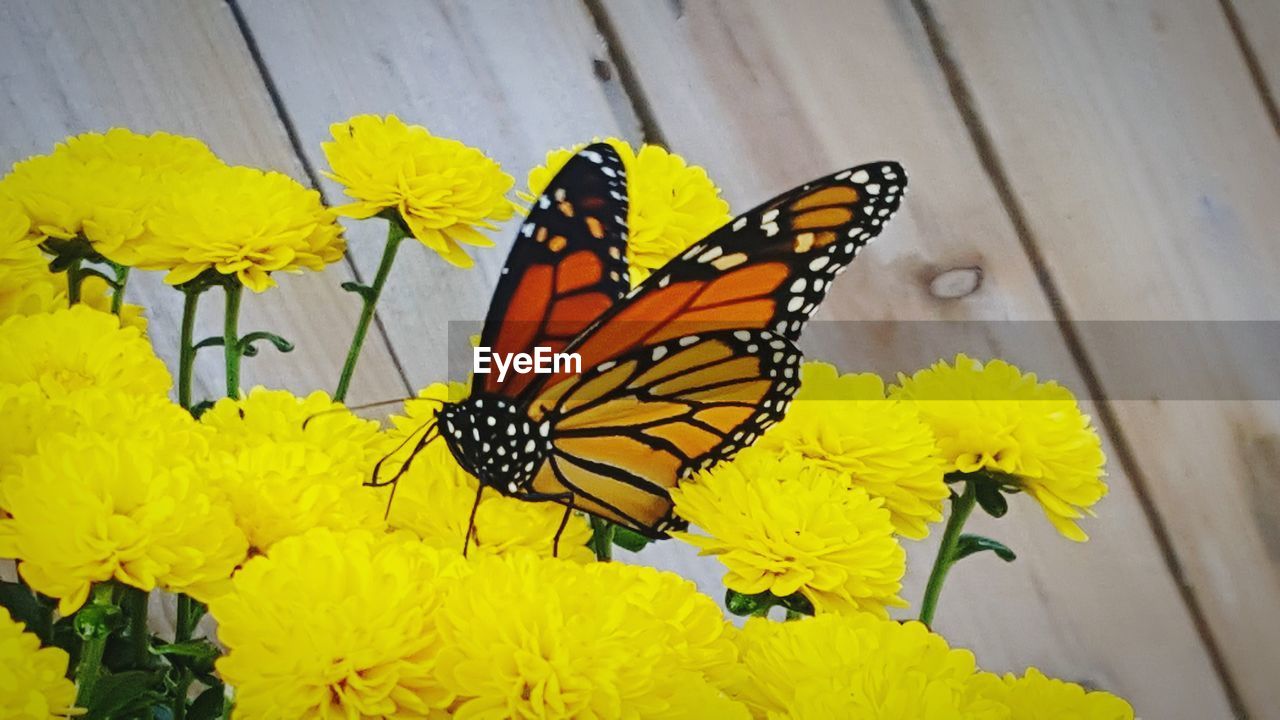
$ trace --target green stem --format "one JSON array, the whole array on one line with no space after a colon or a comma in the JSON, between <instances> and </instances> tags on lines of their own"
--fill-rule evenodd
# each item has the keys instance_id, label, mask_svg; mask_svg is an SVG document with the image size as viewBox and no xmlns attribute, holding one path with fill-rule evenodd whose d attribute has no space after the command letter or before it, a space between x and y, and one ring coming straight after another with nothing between
<instances>
[{"instance_id":1,"label":"green stem","mask_svg":"<svg viewBox=\"0 0 1280 720\"><path fill-rule=\"evenodd\" d=\"M334 400L340 402L345 400L356 365L379 299L388 277L401 241L406 237L406 232L399 219L390 219L386 243L380 263L372 285L360 291L363 302L363 308L343 366L337 387L334 394Z\"/></svg>"},{"instance_id":2,"label":"green stem","mask_svg":"<svg viewBox=\"0 0 1280 720\"><path fill-rule=\"evenodd\" d=\"M111 312L119 316L123 305L125 290L127 286L130 270L128 266L121 265L114 263L110 263L114 270L116 280L111 301Z\"/></svg>"},{"instance_id":3,"label":"green stem","mask_svg":"<svg viewBox=\"0 0 1280 720\"><path fill-rule=\"evenodd\" d=\"M976 497L975 485L971 482L966 482L963 494L953 498L951 512L946 524L938 553L929 577L921 606L919 620L926 625L931 625L935 614L943 584L950 569L956 560L955 552L965 523L975 507Z\"/></svg>"},{"instance_id":4,"label":"green stem","mask_svg":"<svg viewBox=\"0 0 1280 720\"><path fill-rule=\"evenodd\" d=\"M194 600L186 594L178 594L175 628L175 644L191 641L194 631L194 627L190 620L193 616L193 606Z\"/></svg>"},{"instance_id":5,"label":"green stem","mask_svg":"<svg viewBox=\"0 0 1280 720\"><path fill-rule=\"evenodd\" d=\"M89 605L80 611L85 616L77 618L76 628L82 639L80 657L75 674L77 686L76 705L82 708L88 708L92 701L95 687L102 673L102 659L110 633L110 618L117 610L112 599L114 587L109 583L102 583L95 587Z\"/></svg>"},{"instance_id":6,"label":"green stem","mask_svg":"<svg viewBox=\"0 0 1280 720\"><path fill-rule=\"evenodd\" d=\"M79 303L81 299L81 286L82 280L80 272L82 262L82 258L76 257L67 266L66 273L68 288L67 296L69 306L74 305Z\"/></svg>"},{"instance_id":7,"label":"green stem","mask_svg":"<svg viewBox=\"0 0 1280 720\"><path fill-rule=\"evenodd\" d=\"M612 560L612 550L615 526L612 522L591 515L590 522L593 531L590 546L595 553L597 561L608 562Z\"/></svg>"},{"instance_id":8,"label":"green stem","mask_svg":"<svg viewBox=\"0 0 1280 720\"><path fill-rule=\"evenodd\" d=\"M141 668L146 665L149 653L149 635L147 626L149 593L139 589L130 587L125 589L124 604L128 613L129 645L131 658L130 663L133 668Z\"/></svg>"},{"instance_id":9,"label":"green stem","mask_svg":"<svg viewBox=\"0 0 1280 720\"><path fill-rule=\"evenodd\" d=\"M184 299L180 341L180 347L178 381L179 404L187 410L191 410L191 391L193 368L196 352L194 346L194 331L197 308L200 296L206 288L201 287L188 287L183 289Z\"/></svg>"},{"instance_id":10,"label":"green stem","mask_svg":"<svg viewBox=\"0 0 1280 720\"><path fill-rule=\"evenodd\" d=\"M240 364L242 355L238 333L238 322L243 286L238 280L231 278L224 283L225 301L224 332L224 353L226 369L226 393L228 397L238 398L240 389L239 380Z\"/></svg>"},{"instance_id":11,"label":"green stem","mask_svg":"<svg viewBox=\"0 0 1280 720\"><path fill-rule=\"evenodd\" d=\"M191 620L194 616L193 611L194 600L185 594L178 594L175 625L175 644L191 641L195 629ZM189 669L184 667L177 681L174 698L173 713L174 720L185 720L187 709L187 697L193 677Z\"/></svg>"}]
</instances>

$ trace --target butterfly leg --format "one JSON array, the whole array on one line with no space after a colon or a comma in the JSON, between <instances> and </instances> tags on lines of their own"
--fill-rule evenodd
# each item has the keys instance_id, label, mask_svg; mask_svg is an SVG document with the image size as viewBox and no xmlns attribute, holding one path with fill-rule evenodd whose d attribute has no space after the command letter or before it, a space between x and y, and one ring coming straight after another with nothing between
<instances>
[{"instance_id":1,"label":"butterfly leg","mask_svg":"<svg viewBox=\"0 0 1280 720\"><path fill-rule=\"evenodd\" d=\"M475 520L485 485L480 483L477 490L475 500L471 509L462 552L463 558L467 557L471 538L474 532Z\"/></svg>"},{"instance_id":2,"label":"butterfly leg","mask_svg":"<svg viewBox=\"0 0 1280 720\"><path fill-rule=\"evenodd\" d=\"M553 541L553 557L558 557L559 544L562 534L566 527L571 513L573 509L572 503L570 502L565 504L565 509L563 515L556 532ZM573 498L570 495L570 500Z\"/></svg>"}]
</instances>

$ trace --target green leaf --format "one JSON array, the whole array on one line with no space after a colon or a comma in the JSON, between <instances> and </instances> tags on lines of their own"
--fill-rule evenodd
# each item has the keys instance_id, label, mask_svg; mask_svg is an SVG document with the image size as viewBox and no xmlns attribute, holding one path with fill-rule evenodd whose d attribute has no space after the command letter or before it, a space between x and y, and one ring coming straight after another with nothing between
<instances>
[{"instance_id":1,"label":"green leaf","mask_svg":"<svg viewBox=\"0 0 1280 720\"><path fill-rule=\"evenodd\" d=\"M158 645L151 650L155 653L162 655L171 662L174 666L190 668L194 673L206 673L212 671L214 662L221 654L219 648L208 641L201 639L172 644Z\"/></svg>"},{"instance_id":2,"label":"green leaf","mask_svg":"<svg viewBox=\"0 0 1280 720\"><path fill-rule=\"evenodd\" d=\"M1016 553L1004 544L991 538L972 534L963 534L959 537L954 554L954 562L976 553L986 551L993 552L1004 561L1009 562L1016 560Z\"/></svg>"},{"instance_id":3,"label":"green leaf","mask_svg":"<svg viewBox=\"0 0 1280 720\"><path fill-rule=\"evenodd\" d=\"M341 288L346 291L358 294L366 302L372 302L373 288L353 281L348 281L341 284Z\"/></svg>"},{"instance_id":4,"label":"green leaf","mask_svg":"<svg viewBox=\"0 0 1280 720\"><path fill-rule=\"evenodd\" d=\"M291 352L294 348L293 344L284 338L271 332L263 331L256 331L243 336L239 341L242 352L245 356L253 356L257 350L252 343L262 340L267 340L273 344L277 350L283 353Z\"/></svg>"},{"instance_id":5,"label":"green leaf","mask_svg":"<svg viewBox=\"0 0 1280 720\"><path fill-rule=\"evenodd\" d=\"M53 606L45 602L23 583L0 581L0 605L7 609L14 620L23 623L28 631L32 632L40 638L43 644L47 644L51 639L53 622L52 614Z\"/></svg>"},{"instance_id":6,"label":"green leaf","mask_svg":"<svg viewBox=\"0 0 1280 720\"><path fill-rule=\"evenodd\" d=\"M777 598L768 592L749 595L728 589L725 596L725 607L734 615L741 616L764 615L773 606L777 603Z\"/></svg>"},{"instance_id":7,"label":"green leaf","mask_svg":"<svg viewBox=\"0 0 1280 720\"><path fill-rule=\"evenodd\" d=\"M1008 510L1008 504L997 483L988 479L973 479L977 503L981 506L983 510L993 517L999 518L1004 516Z\"/></svg>"},{"instance_id":8,"label":"green leaf","mask_svg":"<svg viewBox=\"0 0 1280 720\"><path fill-rule=\"evenodd\" d=\"M193 351L197 351L203 348L210 347L221 347L224 343L224 338L221 336L213 336L202 339L193 346Z\"/></svg>"},{"instance_id":9,"label":"green leaf","mask_svg":"<svg viewBox=\"0 0 1280 720\"><path fill-rule=\"evenodd\" d=\"M187 714L187 720L214 720L221 716L225 699L225 692L222 684L216 684L203 691L191 705Z\"/></svg>"},{"instance_id":10,"label":"green leaf","mask_svg":"<svg viewBox=\"0 0 1280 720\"><path fill-rule=\"evenodd\" d=\"M618 546L632 552L639 552L651 542L649 539L626 527L619 526L614 530L613 542Z\"/></svg>"},{"instance_id":11,"label":"green leaf","mask_svg":"<svg viewBox=\"0 0 1280 720\"><path fill-rule=\"evenodd\" d=\"M87 709L86 720L105 720L125 717L148 710L153 705L163 701L164 697L162 692L163 680L159 673L143 671L130 671L113 674L108 674L99 679L94 689L92 698Z\"/></svg>"}]
</instances>

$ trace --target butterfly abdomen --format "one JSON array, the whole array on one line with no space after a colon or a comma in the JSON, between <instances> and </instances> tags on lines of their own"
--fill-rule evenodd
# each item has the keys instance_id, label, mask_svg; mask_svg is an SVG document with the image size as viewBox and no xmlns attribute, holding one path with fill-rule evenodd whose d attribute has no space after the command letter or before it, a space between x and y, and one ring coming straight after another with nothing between
<instances>
[{"instance_id":1,"label":"butterfly abdomen","mask_svg":"<svg viewBox=\"0 0 1280 720\"><path fill-rule=\"evenodd\" d=\"M438 421L443 435L452 453L462 466L483 484L497 489L504 494L515 493L528 485L550 450L550 423L534 421L517 405L503 398L482 396L445 406L439 413Z\"/></svg>"}]
</instances>

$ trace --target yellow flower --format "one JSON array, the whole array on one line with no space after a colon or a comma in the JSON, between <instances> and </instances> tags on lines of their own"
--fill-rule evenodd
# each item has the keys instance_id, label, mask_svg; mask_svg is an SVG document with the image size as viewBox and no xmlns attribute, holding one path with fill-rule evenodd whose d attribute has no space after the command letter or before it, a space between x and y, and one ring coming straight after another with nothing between
<instances>
[{"instance_id":1,"label":"yellow flower","mask_svg":"<svg viewBox=\"0 0 1280 720\"><path fill-rule=\"evenodd\" d=\"M204 469L213 484L225 493L240 528L244 531L253 550L263 552L283 538L298 535L316 526L338 530L383 528L383 505L377 494L362 484L370 478L372 464L381 454L377 422L360 419L320 390L302 399L284 391L255 388L242 400L222 399L202 417L202 425L211 431L212 457Z\"/></svg>"},{"instance_id":2,"label":"yellow flower","mask_svg":"<svg viewBox=\"0 0 1280 720\"><path fill-rule=\"evenodd\" d=\"M655 589L644 587L654 576L627 568L584 565L520 554L476 559L445 598L437 614L441 649L436 672L442 684L459 697L453 707L455 718L679 717L671 705L682 697L711 694L708 677L700 672L706 661L683 653L689 643L673 643L673 637L699 634L677 618L660 618L629 598L634 592L645 598L668 592L695 592L672 582ZM704 640L694 646L708 647Z\"/></svg>"},{"instance_id":3,"label":"yellow flower","mask_svg":"<svg viewBox=\"0 0 1280 720\"><path fill-rule=\"evenodd\" d=\"M40 439L58 435L74 436L86 432L104 436L127 438L165 448L175 462L195 462L203 460L207 453L207 441L188 412L161 395L138 396L110 388L89 388L55 399L46 398L34 385L12 386L0 386L0 417L5 418L5 432L0 435L0 480L17 466L19 460L36 452Z\"/></svg>"},{"instance_id":4,"label":"yellow flower","mask_svg":"<svg viewBox=\"0 0 1280 720\"><path fill-rule=\"evenodd\" d=\"M216 662L220 675L236 689L236 715L240 718L336 718L424 717L447 708L453 697L433 679L440 646L435 629L441 592L453 583L451 566L460 565L457 554L436 551L401 535L388 536L361 531L341 533L321 527L276 543L267 555L254 558L235 574L231 592L211 602L210 610L218 622L218 637L228 652Z\"/></svg>"},{"instance_id":5,"label":"yellow flower","mask_svg":"<svg viewBox=\"0 0 1280 720\"><path fill-rule=\"evenodd\" d=\"M401 480L387 518L392 527L409 530L433 547L458 551L462 550L471 511L479 485L478 480L461 468L442 439L421 450ZM530 550L545 556L552 556L554 536L564 515L564 507L554 503L533 503L503 496L490 489L483 496L476 513L475 532L471 540L469 554L501 554L517 550ZM454 383L452 387L437 383L423 389L417 399L406 402L406 416L392 416L393 429L387 434L394 445L421 437L418 431L441 405L431 400L460 399L466 388ZM560 538L559 557L587 562L595 557L586 545L591 536L590 525L582 516L575 514L570 517ZM383 479L395 473L407 458L408 445L384 464Z\"/></svg>"},{"instance_id":6,"label":"yellow flower","mask_svg":"<svg viewBox=\"0 0 1280 720\"><path fill-rule=\"evenodd\" d=\"M329 126L333 141L321 144L333 172L324 174L342 185L354 202L336 209L343 216L364 219L389 209L395 211L416 238L454 266L469 267L474 263L462 245L489 247L494 243L475 228L496 229L496 223L512 218L515 205L506 197L515 180L481 151L452 139L434 136L425 127L404 124L397 116L359 115Z\"/></svg>"},{"instance_id":7,"label":"yellow flower","mask_svg":"<svg viewBox=\"0 0 1280 720\"><path fill-rule=\"evenodd\" d=\"M1008 707L1011 720L1134 720L1134 711L1128 702L1107 692L1087 691L1079 685L1047 677L1033 666L1020 678L1010 673L1002 677L989 673L979 673L973 680L975 694L979 697L990 699Z\"/></svg>"},{"instance_id":8,"label":"yellow flower","mask_svg":"<svg viewBox=\"0 0 1280 720\"><path fill-rule=\"evenodd\" d=\"M67 241L80 235L88 240L96 251L117 263L132 264L137 260L137 247L147 236L147 222L157 198L169 193L173 180L184 173L221 166L219 159L199 140L158 132L146 137L119 127L102 134L88 133L68 139L48 155L33 157L14 165L12 172L0 182L0 192L21 204L35 234Z\"/></svg>"},{"instance_id":9,"label":"yellow flower","mask_svg":"<svg viewBox=\"0 0 1280 720\"><path fill-rule=\"evenodd\" d=\"M737 697L748 704L759 718L820 720L905 720L1003 720L1007 717L997 703L970 695L969 684L976 670L972 653L949 648L945 640L917 622L899 623L863 614L844 616L821 616L780 623L757 617L748 620L738 639L748 677L738 688Z\"/></svg>"},{"instance_id":10,"label":"yellow flower","mask_svg":"<svg viewBox=\"0 0 1280 720\"><path fill-rule=\"evenodd\" d=\"M15 315L32 315L67 307L67 279L65 275L48 271L48 260L41 251L38 244L39 236L31 234L29 221L18 204L0 196L0 320ZM110 312L111 292L106 280L96 276L87 276L81 282L81 302L101 311ZM140 306L125 304L121 310L122 324L145 331L147 323Z\"/></svg>"},{"instance_id":11,"label":"yellow flower","mask_svg":"<svg viewBox=\"0 0 1280 720\"><path fill-rule=\"evenodd\" d=\"M950 494L944 480L944 466L932 432L910 405L886 398L884 382L873 373L841 375L833 365L809 361L801 367L801 387L785 418L762 436L755 446L804 456L812 462L835 471L852 485L865 489L872 497L883 498L898 534L918 540L928 535L928 523L940 520L942 503Z\"/></svg>"},{"instance_id":12,"label":"yellow flower","mask_svg":"<svg viewBox=\"0 0 1280 720\"><path fill-rule=\"evenodd\" d=\"M703 554L718 555L727 567L726 586L744 595L769 591L779 598L802 593L819 612L865 611L887 617L885 607L906 605L898 595L905 570L905 553L893 535L893 525L882 500L871 498L862 488L851 488L835 473L794 454L783 456L751 447L732 461L703 472L672 491L677 513L708 533L679 533L675 536L700 548Z\"/></svg>"},{"instance_id":13,"label":"yellow flower","mask_svg":"<svg viewBox=\"0 0 1280 720\"><path fill-rule=\"evenodd\" d=\"M243 167L216 166L187 174L157 202L148 224L150 235L139 247L138 267L168 271L164 281L175 285L189 281L210 268L223 275L235 275L244 286L258 293L276 284L272 272L300 272L305 269L318 270L341 259L346 246L334 213L323 205L319 193L305 187L282 173Z\"/></svg>"},{"instance_id":14,"label":"yellow flower","mask_svg":"<svg viewBox=\"0 0 1280 720\"><path fill-rule=\"evenodd\" d=\"M626 171L629 207L628 218L628 260L632 284L637 285L673 257L731 220L728 203L721 198L719 190L702 167L688 164L682 157L656 145L644 144L637 153L628 142L612 137L603 140L618 151ZM541 194L554 176L585 143L572 148L549 151L543 165L531 170L528 177L529 192L521 197L529 202Z\"/></svg>"},{"instance_id":15,"label":"yellow flower","mask_svg":"<svg viewBox=\"0 0 1280 720\"><path fill-rule=\"evenodd\" d=\"M11 515L0 520L0 556L19 559L19 573L33 589L59 599L59 612L66 616L82 606L93 583L113 579L147 591L159 586L207 601L221 591L246 552L246 543L228 508L213 497L192 463L176 462L168 447L148 439L93 432L86 428L74 435L57 435L41 439L36 453L19 461L18 469L0 484L0 507Z\"/></svg>"},{"instance_id":16,"label":"yellow flower","mask_svg":"<svg viewBox=\"0 0 1280 720\"><path fill-rule=\"evenodd\" d=\"M164 396L172 384L170 375L139 330L133 327L121 327L119 318L81 305L45 314L11 317L0 324L0 384L17 385L32 384L48 398L57 398L87 388L110 388L136 395Z\"/></svg>"},{"instance_id":17,"label":"yellow flower","mask_svg":"<svg viewBox=\"0 0 1280 720\"><path fill-rule=\"evenodd\" d=\"M76 692L75 685L65 677L70 656L64 650L54 647L41 647L37 636L25 631L22 624L13 620L7 610L0 606L0 698L4 698L4 707L0 707L0 718L25 718L40 719L84 712L74 708Z\"/></svg>"},{"instance_id":18,"label":"yellow flower","mask_svg":"<svg viewBox=\"0 0 1280 720\"><path fill-rule=\"evenodd\" d=\"M900 374L898 385L890 388L890 396L914 404L924 421L932 427L949 469L966 473L984 470L1014 476L1018 485L1040 504L1046 516L1063 536L1080 542L1088 538L1075 522L1107 493L1103 468L1105 460L1099 436L1069 390L1055 382L1039 382L1034 373L1023 374L1015 367L998 359L983 364L960 353L952 365L942 361L909 377Z\"/></svg>"}]
</instances>

